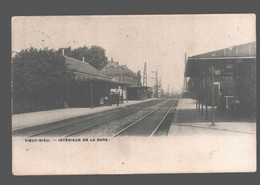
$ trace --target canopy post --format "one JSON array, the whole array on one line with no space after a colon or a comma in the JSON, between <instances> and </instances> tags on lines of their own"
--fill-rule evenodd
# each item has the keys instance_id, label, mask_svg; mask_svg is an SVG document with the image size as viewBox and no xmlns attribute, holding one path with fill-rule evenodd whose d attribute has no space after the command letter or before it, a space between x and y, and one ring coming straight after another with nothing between
<instances>
[{"instance_id":1,"label":"canopy post","mask_svg":"<svg viewBox=\"0 0 260 185\"><path fill-rule=\"evenodd\" d=\"M201 91L201 115L205 114L204 113L204 109L203 111L204 108L203 106L204 104L204 90L203 83L203 79L204 78L200 77L200 81Z\"/></svg>"},{"instance_id":2,"label":"canopy post","mask_svg":"<svg viewBox=\"0 0 260 185\"><path fill-rule=\"evenodd\" d=\"M207 102L208 98L207 83L207 80L206 71L205 69L204 83L205 95L204 99L205 97L205 119L208 120L208 106Z\"/></svg>"},{"instance_id":3,"label":"canopy post","mask_svg":"<svg viewBox=\"0 0 260 185\"><path fill-rule=\"evenodd\" d=\"M212 63L211 66L211 86L212 94L211 98L212 102L211 101L212 107L211 118L212 124L211 122L211 126L215 126L214 119L214 67Z\"/></svg>"},{"instance_id":4,"label":"canopy post","mask_svg":"<svg viewBox=\"0 0 260 185\"><path fill-rule=\"evenodd\" d=\"M200 80L198 77L198 112L200 112L201 100L201 95L200 92L201 94L200 84Z\"/></svg>"}]
</instances>

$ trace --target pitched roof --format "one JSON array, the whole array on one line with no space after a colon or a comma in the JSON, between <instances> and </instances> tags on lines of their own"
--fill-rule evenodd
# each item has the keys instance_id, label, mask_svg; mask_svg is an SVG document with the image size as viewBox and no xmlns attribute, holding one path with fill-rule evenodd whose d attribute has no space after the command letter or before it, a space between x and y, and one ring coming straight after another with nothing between
<instances>
[{"instance_id":1,"label":"pitched roof","mask_svg":"<svg viewBox=\"0 0 260 185\"><path fill-rule=\"evenodd\" d=\"M188 57L185 69L185 76L188 77L197 76L201 75L203 67L204 67L221 63L228 63L236 61L237 62L250 61L248 62L255 61L256 57L256 42L251 42L249 43L243 44L222 49L202 54L189 57Z\"/></svg>"},{"instance_id":2,"label":"pitched roof","mask_svg":"<svg viewBox=\"0 0 260 185\"><path fill-rule=\"evenodd\" d=\"M255 57L256 55L256 41L252 42L235 46L231 46L231 47L213 51L190 57L189 58L190 60L195 59L217 59L236 58L240 58Z\"/></svg>"},{"instance_id":3,"label":"pitched roof","mask_svg":"<svg viewBox=\"0 0 260 185\"><path fill-rule=\"evenodd\" d=\"M87 78L96 79L102 80L102 79L106 80L110 80L111 78L107 76L102 74L101 71L98 70L89 64L89 63L78 60L64 55L66 63L69 69L74 70L79 73L83 75Z\"/></svg>"}]
</instances>

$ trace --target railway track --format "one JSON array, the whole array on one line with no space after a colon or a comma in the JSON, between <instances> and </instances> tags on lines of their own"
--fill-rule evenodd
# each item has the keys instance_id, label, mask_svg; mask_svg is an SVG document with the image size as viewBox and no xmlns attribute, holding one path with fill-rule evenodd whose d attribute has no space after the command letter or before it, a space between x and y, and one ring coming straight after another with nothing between
<instances>
[{"instance_id":1,"label":"railway track","mask_svg":"<svg viewBox=\"0 0 260 185\"><path fill-rule=\"evenodd\" d=\"M156 100L155 101L147 102L139 104L138 107L137 107L133 105L128 106L125 108L121 108L114 111L107 111L104 113L97 114L93 116L81 117L77 119L72 119L61 121L55 124L48 124L26 128L20 129L13 132L13 135L18 136L36 137L43 136L51 136L68 137L76 135L87 130L92 129L99 126L110 122L133 114L141 110L143 110L147 108L150 109L150 107L155 106L159 106L165 102Z\"/></svg>"},{"instance_id":2,"label":"railway track","mask_svg":"<svg viewBox=\"0 0 260 185\"><path fill-rule=\"evenodd\" d=\"M17 136L25 136L26 138L37 137L64 137L62 138L71 137L87 136L91 133L95 133L91 136L96 136L95 134L102 136L106 136L110 139L120 136L146 136L150 137L155 136L167 136L174 113L175 108L174 108L177 103L177 100L155 100L157 101L141 103L137 107L136 105L132 105L122 108L116 110L108 111L90 116L84 117L80 117L77 119L67 120L59 122L56 124L49 124L26 128L14 131L13 134Z\"/></svg>"},{"instance_id":3,"label":"railway track","mask_svg":"<svg viewBox=\"0 0 260 185\"><path fill-rule=\"evenodd\" d=\"M167 136L170 125L175 111L175 106L177 105L177 101L172 100L174 101L172 102L170 101L148 113L134 122L130 124L109 138L110 139L120 136L137 136L135 135L142 136L146 136L150 137L155 136L160 136L164 135Z\"/></svg>"},{"instance_id":4,"label":"railway track","mask_svg":"<svg viewBox=\"0 0 260 185\"><path fill-rule=\"evenodd\" d=\"M129 125L129 119L130 121L130 122L137 117L140 117L140 115L138 116L135 115L137 114L129 114L126 116L133 116L130 118L125 116L120 119L115 120L114 122L110 122L110 121L103 124L100 124L98 125L94 128L89 128L83 129L66 136L67 137L76 136L74 137L90 135L89 133L91 133L94 129L94 133L98 134L96 135L94 134L93 136L101 135L102 136L107 136L111 135L107 132L110 132L108 131L104 133L104 132L102 131L107 130L108 127L117 127L112 130L113 134L114 134L115 131L113 130L116 130L122 126L127 125ZM142 115L148 115L153 112L162 107L165 106L166 102L167 101L164 101L162 102L150 111L151 108L149 106L148 109L145 109L145 112L149 112L147 113L143 113L144 109L142 109L142 111L138 111L141 112L142 117L144 116ZM103 134L100 134L100 132L103 132ZM100 128L95 128L98 127L99 127L100 125ZM99 129L99 132L96 131ZM127 119L124 119L125 118Z\"/></svg>"}]
</instances>

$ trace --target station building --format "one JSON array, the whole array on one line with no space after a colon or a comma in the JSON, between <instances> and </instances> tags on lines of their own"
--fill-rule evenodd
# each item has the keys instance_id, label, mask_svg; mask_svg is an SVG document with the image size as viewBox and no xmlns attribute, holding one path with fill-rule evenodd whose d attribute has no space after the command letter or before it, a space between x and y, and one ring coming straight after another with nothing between
<instances>
[{"instance_id":1,"label":"station building","mask_svg":"<svg viewBox=\"0 0 260 185\"><path fill-rule=\"evenodd\" d=\"M75 75L75 82L66 88L65 98L64 103L65 101L65 107L92 107L100 105L100 98L105 98L109 94L111 89L117 89L121 86L124 86L128 84L117 82L112 80L112 78L103 74L88 63L83 61L78 60L70 57L64 56L68 68L72 70Z\"/></svg>"},{"instance_id":2,"label":"station building","mask_svg":"<svg viewBox=\"0 0 260 185\"><path fill-rule=\"evenodd\" d=\"M149 94L148 90L149 88L148 86L144 86L130 85L132 86L128 86L126 87L128 94L128 99L131 100L144 100L148 98L149 97L148 92Z\"/></svg>"},{"instance_id":3,"label":"station building","mask_svg":"<svg viewBox=\"0 0 260 185\"><path fill-rule=\"evenodd\" d=\"M250 114L256 112L256 42L252 42L240 45L239 45L202 54L188 57L185 70L185 77L189 77L187 88L189 92L194 92L196 99L196 108L203 113L205 112L206 119L208 116L208 105L212 106L213 105L219 108L221 105L223 110L230 110L235 101L237 103L235 112L236 110L240 114ZM222 105L220 102L222 96Z\"/></svg>"}]
</instances>

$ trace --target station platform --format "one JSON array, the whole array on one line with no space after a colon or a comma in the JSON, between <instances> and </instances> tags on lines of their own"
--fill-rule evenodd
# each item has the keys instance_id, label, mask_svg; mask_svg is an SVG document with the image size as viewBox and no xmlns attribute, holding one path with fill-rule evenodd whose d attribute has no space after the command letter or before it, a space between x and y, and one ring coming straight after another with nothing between
<instances>
[{"instance_id":1,"label":"station platform","mask_svg":"<svg viewBox=\"0 0 260 185\"><path fill-rule=\"evenodd\" d=\"M172 123L168 135L181 135L186 134L184 135L205 134L210 134L214 133L219 134L219 131L223 131L227 134L231 133L252 134L256 134L256 121L251 119L240 117L235 116L227 111L220 112L216 110L214 112L215 116L214 120L215 126L211 126L211 107L208 107L208 120L205 119L205 109L203 114L196 109L196 100L186 98L188 99L180 99L177 107L173 122Z\"/></svg>"},{"instance_id":2,"label":"station platform","mask_svg":"<svg viewBox=\"0 0 260 185\"><path fill-rule=\"evenodd\" d=\"M111 110L130 105L137 104L153 100L155 99L153 98L145 100L132 100L124 101L124 103L119 105L113 104L112 106L108 106L89 108L68 108L51 110L35 112L16 114L12 115L12 129L15 130L32 126L44 124L62 120L80 116L84 115L88 115L92 114L109 110Z\"/></svg>"},{"instance_id":3,"label":"station platform","mask_svg":"<svg viewBox=\"0 0 260 185\"><path fill-rule=\"evenodd\" d=\"M215 109L215 126L211 126L211 107L208 107L208 113L209 119L205 121L205 115L204 115L196 109L196 101L192 99L180 99L168 134L167 139L173 143L172 148L178 154L176 158L179 160L175 164L181 168L185 168L190 172L201 172L205 173L214 172L255 172L256 170L257 159L256 144L257 140L256 129L256 121L250 120L240 117L239 119L235 117L228 111L220 112Z\"/></svg>"}]
</instances>

